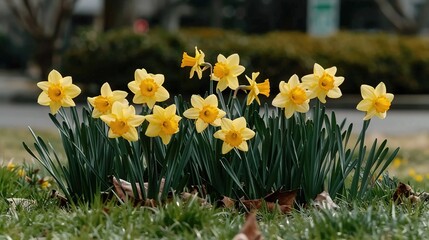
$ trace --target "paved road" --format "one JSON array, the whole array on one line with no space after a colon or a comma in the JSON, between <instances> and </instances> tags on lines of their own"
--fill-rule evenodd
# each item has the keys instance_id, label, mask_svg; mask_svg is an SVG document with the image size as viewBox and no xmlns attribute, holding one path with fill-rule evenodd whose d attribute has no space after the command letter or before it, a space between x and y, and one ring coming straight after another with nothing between
<instances>
[{"instance_id":1,"label":"paved road","mask_svg":"<svg viewBox=\"0 0 429 240\"><path fill-rule=\"evenodd\" d=\"M375 118L371 120L371 124L368 130L369 133L376 134L399 135L407 135L425 132L429 133L429 110L393 110L389 111L386 119L382 120ZM24 104L0 103L0 128L24 128L30 126L35 129L55 129L48 116L49 108L37 105L38 104ZM362 119L365 113L350 109L335 109L338 119L342 119L346 118L347 122L354 123L354 132L359 132L362 125Z\"/></svg>"}]
</instances>

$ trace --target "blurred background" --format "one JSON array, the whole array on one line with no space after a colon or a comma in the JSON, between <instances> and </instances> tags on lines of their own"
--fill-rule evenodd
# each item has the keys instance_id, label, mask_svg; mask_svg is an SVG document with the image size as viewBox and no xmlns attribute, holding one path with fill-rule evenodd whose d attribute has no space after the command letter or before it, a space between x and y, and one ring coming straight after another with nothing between
<instances>
[{"instance_id":1,"label":"blurred background","mask_svg":"<svg viewBox=\"0 0 429 240\"><path fill-rule=\"evenodd\" d=\"M14 79L27 78L37 81L47 78L48 72L54 68L66 75L70 75L89 94L96 94L102 83L109 82L113 88L127 89L126 84L131 80L135 69L144 68L153 73L163 73L166 77L166 86L168 90L185 94L206 91L208 81L187 81L188 70L180 69L181 54L186 51L193 55L195 45L206 53L206 61L215 62L218 53L226 55L238 52L249 76L252 71L260 71L262 78L269 78L273 86L277 86L279 81L286 80L295 73L301 76L312 71L313 64L317 62L325 67L338 66L338 74L347 77L341 89L345 93L358 94L361 83L374 85L381 81L385 82L389 90L397 94L420 94L429 92L429 40L427 36L429 25L429 0L423 0L203 0L130 0L126 1L108 0L3 0L0 4L0 73ZM20 99L34 97L27 94L21 94Z\"/></svg>"},{"instance_id":2,"label":"blurred background","mask_svg":"<svg viewBox=\"0 0 429 240\"><path fill-rule=\"evenodd\" d=\"M88 96L99 95L99 86L108 81L113 89L128 90L127 85L134 77L135 68L144 68L151 73L163 73L166 79L164 85L172 95L183 94L204 93L208 88L208 74L201 80L189 78L189 69L180 68L183 51L193 55L195 45L206 54L206 61L215 63L217 55L221 53L226 56L237 52L240 56L240 63L246 67L245 75L250 76L252 72L260 72L259 81L269 77L271 84L271 98L277 94L279 81L286 80L293 74L300 76L311 73L315 62L325 67L338 66L338 76L344 76L346 80L341 86L344 95L341 99L328 101L328 105L335 109L338 115L357 125L357 132L364 114L353 109L360 99L360 84L376 85L382 81L387 85L388 92L395 93L395 99L385 120L374 119L369 130L376 137L383 138L388 137L393 146L402 146L401 155L395 166L405 171L401 164L414 162L422 174L429 172L429 168L421 168L429 155L429 113L429 0L126 0L1 0L0 8L0 161L15 158L20 160L28 158L28 154L22 151L21 141L31 142L31 136L25 127L48 130L40 133L56 139L52 133L54 128L48 117L49 108L36 105L37 96L40 92L35 83L46 79L50 69L57 69L65 76L70 76L84 90L79 100L82 104ZM241 75L240 82L246 84L245 78Z\"/></svg>"}]
</instances>

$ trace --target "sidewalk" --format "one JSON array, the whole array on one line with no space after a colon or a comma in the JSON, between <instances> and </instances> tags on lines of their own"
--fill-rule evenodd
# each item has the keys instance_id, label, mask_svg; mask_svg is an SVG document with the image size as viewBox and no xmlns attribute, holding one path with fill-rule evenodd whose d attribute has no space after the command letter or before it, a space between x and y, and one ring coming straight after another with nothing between
<instances>
[{"instance_id":1,"label":"sidewalk","mask_svg":"<svg viewBox=\"0 0 429 240\"><path fill-rule=\"evenodd\" d=\"M34 80L29 78L28 76L21 72L15 71L0 70L0 102L36 102L39 91Z\"/></svg>"}]
</instances>

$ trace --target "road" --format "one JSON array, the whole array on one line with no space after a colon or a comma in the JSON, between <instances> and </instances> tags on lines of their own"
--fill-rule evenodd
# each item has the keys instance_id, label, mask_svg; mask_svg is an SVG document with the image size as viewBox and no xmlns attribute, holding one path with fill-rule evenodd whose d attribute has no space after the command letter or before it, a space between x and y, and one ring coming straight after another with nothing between
<instances>
[{"instance_id":1,"label":"road","mask_svg":"<svg viewBox=\"0 0 429 240\"><path fill-rule=\"evenodd\" d=\"M367 132L371 134L396 135L408 135L429 132L429 110L390 110L387 115L386 119L382 120L377 118L371 119L371 124ZM29 126L35 129L55 129L55 127L50 120L48 115L49 111L49 107L40 106L36 104L26 104L0 103L0 128L25 128ZM341 120L346 118L348 123L354 123L354 132L359 132L362 125L362 119L365 113L350 109L335 109L337 119Z\"/></svg>"}]
</instances>

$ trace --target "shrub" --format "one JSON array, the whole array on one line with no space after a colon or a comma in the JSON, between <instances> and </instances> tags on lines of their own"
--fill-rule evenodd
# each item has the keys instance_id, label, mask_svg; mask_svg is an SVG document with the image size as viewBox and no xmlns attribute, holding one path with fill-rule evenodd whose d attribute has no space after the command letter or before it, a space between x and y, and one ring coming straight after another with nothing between
<instances>
[{"instance_id":1,"label":"shrub","mask_svg":"<svg viewBox=\"0 0 429 240\"><path fill-rule=\"evenodd\" d=\"M151 30L148 34L142 35L136 34L129 30L117 30L105 33L98 33L91 31L82 32L75 38L71 47L64 56L63 71L73 76L76 82L96 84L95 90L105 82L110 82L113 88L126 89L126 83L131 79L124 79L123 76L132 76L134 69L143 67L153 72L163 72L166 77L166 87L177 93L188 94L198 88L200 93L207 89L207 82L183 81L189 75L183 71L178 71L183 48L192 53L195 46L203 46L209 61L213 61L219 52L226 54L238 53L249 71L259 70L263 73L262 77L269 77L274 86L295 73L301 76L311 71L314 61L324 66L342 65L339 75L347 73L347 78L342 87L344 93L358 94L359 88L362 83L373 85L380 81L385 82L389 89L398 94L425 93L429 90L428 76L429 50L428 40L420 37L409 37L378 34L343 32L328 38L313 38L303 33L291 32L274 32L263 35L247 35L237 32L205 28L182 29L178 34L167 33L159 29Z\"/></svg>"}]
</instances>

